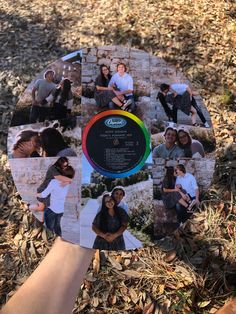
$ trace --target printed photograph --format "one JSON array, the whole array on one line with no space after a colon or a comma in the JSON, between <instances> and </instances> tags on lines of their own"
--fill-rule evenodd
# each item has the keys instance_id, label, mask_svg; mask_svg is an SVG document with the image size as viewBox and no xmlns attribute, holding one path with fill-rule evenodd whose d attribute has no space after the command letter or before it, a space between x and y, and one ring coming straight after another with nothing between
<instances>
[{"instance_id":1,"label":"printed photograph","mask_svg":"<svg viewBox=\"0 0 236 314\"><path fill-rule=\"evenodd\" d=\"M100 47L83 49L82 74L82 107L83 123L85 124L98 112L111 109L116 109L125 110L131 112L140 118L144 122L149 119L150 95L150 57L148 53L141 50L133 49L127 47L117 46L104 46Z\"/></svg>"},{"instance_id":2,"label":"printed photograph","mask_svg":"<svg viewBox=\"0 0 236 314\"><path fill-rule=\"evenodd\" d=\"M149 243L153 232L152 206L153 194L152 188L154 184L151 175L152 160L150 156L142 169L134 174L124 178L110 178L103 176L91 167L83 154L82 160L81 212L80 215L80 245L85 247L104 250L127 250L139 248Z\"/></svg>"},{"instance_id":3,"label":"printed photograph","mask_svg":"<svg viewBox=\"0 0 236 314\"><path fill-rule=\"evenodd\" d=\"M151 85L151 106L153 109L153 117L157 122L162 121L171 121L175 123L196 126L200 126L206 128L212 127L211 118L202 98L197 90L192 87L192 85L176 67L170 65L162 59L155 56L151 56L150 59Z\"/></svg>"},{"instance_id":4,"label":"printed photograph","mask_svg":"<svg viewBox=\"0 0 236 314\"><path fill-rule=\"evenodd\" d=\"M79 243L79 223L80 201L81 173L81 159L78 157L53 157L49 158L29 158L9 159L13 178L18 191L22 199L28 206L28 208L39 221L45 226L48 231L74 243Z\"/></svg>"},{"instance_id":5,"label":"printed photograph","mask_svg":"<svg viewBox=\"0 0 236 314\"><path fill-rule=\"evenodd\" d=\"M13 127L10 127L8 133L8 140L7 144L8 150L8 159L42 157L76 157L81 155L81 129L76 121L77 120L64 121L66 120L60 120L51 122L37 123Z\"/></svg>"},{"instance_id":6,"label":"printed photograph","mask_svg":"<svg viewBox=\"0 0 236 314\"><path fill-rule=\"evenodd\" d=\"M160 239L174 232L177 228L182 226L193 214L197 209L204 196L211 184L213 177L215 164L215 160L202 157L201 159L191 159L181 158L178 160L168 160L160 158L154 159L154 164L152 169L153 181L153 194L154 216L154 236L156 239Z\"/></svg>"},{"instance_id":7,"label":"printed photograph","mask_svg":"<svg viewBox=\"0 0 236 314\"><path fill-rule=\"evenodd\" d=\"M187 125L175 124L172 122L161 122L159 123L153 123L152 126L151 135L152 149L153 159L157 158L170 159L188 158L197 159L206 158L211 159L215 159L215 153L216 145L214 133L212 128L195 127Z\"/></svg>"},{"instance_id":8,"label":"printed photograph","mask_svg":"<svg viewBox=\"0 0 236 314\"><path fill-rule=\"evenodd\" d=\"M77 116L81 114L81 94L82 90L81 83L81 71L82 51L80 50L72 53L56 61L49 66L32 81L21 96L16 106L11 122L11 126L16 126L35 123L38 122L43 122L47 120L68 119Z\"/></svg>"}]
</instances>

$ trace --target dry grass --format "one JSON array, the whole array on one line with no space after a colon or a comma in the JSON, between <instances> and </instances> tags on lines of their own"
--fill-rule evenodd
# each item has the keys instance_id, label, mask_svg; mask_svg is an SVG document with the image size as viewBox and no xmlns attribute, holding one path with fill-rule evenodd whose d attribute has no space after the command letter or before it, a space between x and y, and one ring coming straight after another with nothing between
<instances>
[{"instance_id":1,"label":"dry grass","mask_svg":"<svg viewBox=\"0 0 236 314\"><path fill-rule=\"evenodd\" d=\"M103 1L83 0L70 2L56 1L21 1L0 0L1 10L1 48L0 146L2 154L0 168L1 208L0 217L0 265L1 269L0 286L1 303L5 302L45 256L52 243L26 210L15 189L6 162L6 137L12 111L19 95L33 78L49 63L61 56L80 47L109 44L122 44L146 50L164 58L181 69L199 91L204 98L213 120L217 142L217 162L215 184L207 197L213 201L203 203L202 209L184 229L168 240L170 244L162 243L157 246L130 253L111 254L97 274L91 264L90 275L85 280L73 313L214 313L235 291L236 282L235 275L235 216L236 212L234 196L229 190L234 164L228 160L235 160L232 145L236 135L235 123L236 119L234 100L230 99L230 105L225 104L224 90L235 96L236 89L235 80L236 67L235 50L235 30L236 6L234 1L219 0L210 2L206 0L154 1ZM165 251L170 249L176 251L178 255L168 263Z\"/></svg>"}]
</instances>

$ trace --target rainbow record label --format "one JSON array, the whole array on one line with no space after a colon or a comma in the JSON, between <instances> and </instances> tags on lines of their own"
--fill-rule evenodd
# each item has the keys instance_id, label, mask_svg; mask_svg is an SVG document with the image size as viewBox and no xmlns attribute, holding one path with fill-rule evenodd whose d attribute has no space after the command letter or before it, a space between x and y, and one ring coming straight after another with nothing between
<instances>
[{"instance_id":1,"label":"rainbow record label","mask_svg":"<svg viewBox=\"0 0 236 314\"><path fill-rule=\"evenodd\" d=\"M83 149L84 153L92 167L103 175L114 178L125 177L137 172L144 164L150 152L150 141L149 134L142 121L133 114L119 110L109 110L95 115L86 126L83 133Z\"/></svg>"}]
</instances>

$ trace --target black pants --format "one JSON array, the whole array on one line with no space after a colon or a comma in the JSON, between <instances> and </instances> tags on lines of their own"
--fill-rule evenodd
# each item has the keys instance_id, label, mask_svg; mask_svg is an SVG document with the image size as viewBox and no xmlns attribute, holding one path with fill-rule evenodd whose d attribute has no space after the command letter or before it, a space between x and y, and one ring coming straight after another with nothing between
<instances>
[{"instance_id":1,"label":"black pants","mask_svg":"<svg viewBox=\"0 0 236 314\"><path fill-rule=\"evenodd\" d=\"M203 124L205 124L206 120L204 116L200 107L198 106L196 101L194 97L192 97L191 105L195 108L199 117ZM177 123L177 116L178 108L175 106L174 105L172 110L173 112L173 122Z\"/></svg>"},{"instance_id":2,"label":"black pants","mask_svg":"<svg viewBox=\"0 0 236 314\"><path fill-rule=\"evenodd\" d=\"M51 108L47 107L36 106L32 106L30 112L29 122L32 123L36 123L37 121L42 122L43 122L47 119L45 118L49 118L51 110Z\"/></svg>"}]
</instances>

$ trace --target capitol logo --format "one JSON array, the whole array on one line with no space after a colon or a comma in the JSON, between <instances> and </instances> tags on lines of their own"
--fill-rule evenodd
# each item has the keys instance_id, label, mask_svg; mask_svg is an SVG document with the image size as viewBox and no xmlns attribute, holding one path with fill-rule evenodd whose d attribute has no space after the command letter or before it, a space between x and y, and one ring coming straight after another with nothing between
<instances>
[{"instance_id":1,"label":"capitol logo","mask_svg":"<svg viewBox=\"0 0 236 314\"><path fill-rule=\"evenodd\" d=\"M120 117L111 117L107 119L106 118L105 122L104 122L107 127L112 128L120 128L124 127L127 123L126 120Z\"/></svg>"}]
</instances>

